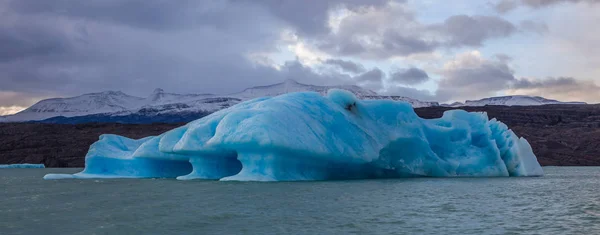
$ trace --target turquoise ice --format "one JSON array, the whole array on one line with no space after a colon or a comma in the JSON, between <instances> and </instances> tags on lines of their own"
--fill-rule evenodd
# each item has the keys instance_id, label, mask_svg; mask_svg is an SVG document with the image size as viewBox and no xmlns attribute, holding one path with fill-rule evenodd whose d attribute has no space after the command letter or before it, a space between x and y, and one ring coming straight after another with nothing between
<instances>
[{"instance_id":1,"label":"turquoise ice","mask_svg":"<svg viewBox=\"0 0 600 235\"><path fill-rule=\"evenodd\" d=\"M18 168L45 168L45 165L43 164L36 164L25 163L21 164L0 164L0 169Z\"/></svg>"},{"instance_id":2,"label":"turquoise ice","mask_svg":"<svg viewBox=\"0 0 600 235\"><path fill-rule=\"evenodd\" d=\"M91 146L86 157L86 167L82 172L72 175L46 174L45 179L70 178L149 178L208 179L250 181L281 181L416 177L459 177L542 176L543 172L529 144L525 139L517 137L506 125L494 119L490 120L486 113L471 113L461 110L448 111L439 119L421 119L409 104L387 100L359 100L352 93L341 90L330 90L326 97L310 92L288 94L251 100L212 114L157 136L135 140L113 135L102 135L99 140Z\"/></svg>"}]
</instances>

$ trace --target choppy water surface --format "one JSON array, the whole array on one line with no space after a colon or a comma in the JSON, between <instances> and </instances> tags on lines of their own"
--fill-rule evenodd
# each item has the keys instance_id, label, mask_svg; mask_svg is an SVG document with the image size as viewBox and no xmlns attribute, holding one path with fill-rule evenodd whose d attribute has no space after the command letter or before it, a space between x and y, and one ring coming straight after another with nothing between
<instances>
[{"instance_id":1,"label":"choppy water surface","mask_svg":"<svg viewBox=\"0 0 600 235\"><path fill-rule=\"evenodd\" d=\"M223 234L339 234L351 233L374 234L600 234L600 167L549 167L544 169L547 176L535 178L472 178L450 179L431 178L411 179L311 182L280 182L274 183L195 181L181 181L160 179L92 180L68 180L46 181L41 179L45 173L74 173L79 169L0 169L0 234L178 234L218 233Z\"/></svg>"}]
</instances>

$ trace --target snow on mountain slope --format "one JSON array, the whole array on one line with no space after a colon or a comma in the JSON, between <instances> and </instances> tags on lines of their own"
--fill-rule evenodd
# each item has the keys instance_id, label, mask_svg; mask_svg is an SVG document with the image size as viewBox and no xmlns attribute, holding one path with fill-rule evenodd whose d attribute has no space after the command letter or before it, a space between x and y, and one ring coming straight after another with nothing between
<instances>
[{"instance_id":1,"label":"snow on mountain slope","mask_svg":"<svg viewBox=\"0 0 600 235\"><path fill-rule=\"evenodd\" d=\"M69 98L55 98L43 100L16 114L5 116L5 121L10 122L37 120L41 120L52 117L59 116L72 117L92 114L121 112L129 110L134 107L141 105L145 100L139 97L131 96L119 91L105 91L107 92L91 93Z\"/></svg>"},{"instance_id":2,"label":"snow on mountain slope","mask_svg":"<svg viewBox=\"0 0 600 235\"><path fill-rule=\"evenodd\" d=\"M30 112L52 112L67 113L71 112L75 113L86 112L112 112L123 111L140 104L143 100L142 98L131 96L119 91L106 91L108 92L92 93L70 98L57 98L44 100L24 110Z\"/></svg>"},{"instance_id":3,"label":"snow on mountain slope","mask_svg":"<svg viewBox=\"0 0 600 235\"><path fill-rule=\"evenodd\" d=\"M231 97L240 98L244 100L267 96L276 96L287 93L296 92L302 92L311 91L320 93L321 95L325 95L329 89L335 88L340 89L347 90L353 93L358 97L371 96L377 96L377 93L357 86L321 86L302 84L290 79L289 79L281 83L265 86L259 86L246 89L241 92L229 95Z\"/></svg>"},{"instance_id":4,"label":"snow on mountain slope","mask_svg":"<svg viewBox=\"0 0 600 235\"><path fill-rule=\"evenodd\" d=\"M534 96L515 95L513 96L506 96L494 97L486 98L478 100L468 100L463 104L454 104L461 106L479 106L492 105L515 106L533 106L537 105L558 104L587 104L584 102L563 102L555 100L543 98L544 97Z\"/></svg>"},{"instance_id":5,"label":"snow on mountain slope","mask_svg":"<svg viewBox=\"0 0 600 235\"><path fill-rule=\"evenodd\" d=\"M362 99L374 100L385 99L383 100L388 100L401 101L409 103L414 108L428 107L435 106L439 106L441 105L437 102L432 102L422 101L408 97L400 96L381 96L378 95L374 96L363 96Z\"/></svg>"},{"instance_id":6,"label":"snow on mountain slope","mask_svg":"<svg viewBox=\"0 0 600 235\"><path fill-rule=\"evenodd\" d=\"M242 101L267 96L277 96L286 93L312 91L325 95L329 89L336 88L347 90L360 97L371 96L378 96L375 92L355 86L321 86L302 84L292 80L287 80L281 83L265 86L259 86L246 89L242 92L221 96L209 94L195 95L197 94L182 95L166 93L160 89L155 90L151 96L147 100L148 104L140 109L141 113L150 110L157 114L177 112L215 111L232 106Z\"/></svg>"},{"instance_id":7,"label":"snow on mountain slope","mask_svg":"<svg viewBox=\"0 0 600 235\"><path fill-rule=\"evenodd\" d=\"M174 103L190 101L205 98L212 97L216 95L210 94L184 94L168 93L163 90L164 89L156 88L150 96L145 99L145 105L157 105L170 104Z\"/></svg>"},{"instance_id":8,"label":"snow on mountain slope","mask_svg":"<svg viewBox=\"0 0 600 235\"><path fill-rule=\"evenodd\" d=\"M214 112L234 105L245 100L267 96L275 96L287 93L311 91L325 95L329 89L336 88L350 91L362 99L386 99L410 103L414 108L434 106L441 106L436 102L426 102L402 96L380 96L375 92L356 86L321 86L302 84L292 80L287 80L281 83L267 86L259 86L246 89L241 92L228 95L198 94L182 94L168 93L161 89L156 89L152 94L145 98L128 95L119 91L111 91L86 94L69 98L56 98L43 100L26 109L14 115L0 116L0 122L38 121L54 117L75 117L99 114L112 116L141 115L147 116L163 114L172 114L202 112ZM506 96L502 97L495 97L442 106L458 107L465 106L504 105L580 104L586 104L581 102L561 102L540 97L524 96Z\"/></svg>"},{"instance_id":9,"label":"snow on mountain slope","mask_svg":"<svg viewBox=\"0 0 600 235\"><path fill-rule=\"evenodd\" d=\"M223 97L206 97L208 98L203 98L175 103L162 104L156 105L147 105L140 108L141 109L133 110L131 111L136 113L152 115L170 113L193 112L213 112L235 105L243 100L237 98ZM128 113L117 114L120 115L127 115Z\"/></svg>"},{"instance_id":10,"label":"snow on mountain slope","mask_svg":"<svg viewBox=\"0 0 600 235\"><path fill-rule=\"evenodd\" d=\"M109 91L97 93L91 93L69 98L55 98L43 100L16 114L0 117L0 122L37 121L59 116L70 117L98 114L126 115L138 112L146 113L150 112L161 113L166 112L189 111L215 111L232 105L231 100L227 100L226 104L219 104L213 100L214 95L210 94L184 94L166 93L161 89L157 89L149 96L144 98L128 95L119 91Z\"/></svg>"},{"instance_id":11,"label":"snow on mountain slope","mask_svg":"<svg viewBox=\"0 0 600 235\"><path fill-rule=\"evenodd\" d=\"M375 96L377 93L355 86L318 86L302 84L292 80L288 80L282 83L272 85L249 88L241 92L226 96L219 96L211 94L182 94L168 93L161 89L156 89L152 94L145 98L128 95L119 91L111 91L86 94L69 98L56 98L43 100L23 111L16 114L0 117L0 121L5 122L36 121L58 116L71 117L97 114L126 115L134 113L152 114L205 111L211 112L232 106L244 100L267 96L275 96L286 93L304 91L313 91L325 94L330 88L339 88L348 90L359 96Z\"/></svg>"},{"instance_id":12,"label":"snow on mountain slope","mask_svg":"<svg viewBox=\"0 0 600 235\"><path fill-rule=\"evenodd\" d=\"M441 106L446 107L460 107L465 106L465 104L461 102L454 102L450 104L441 104Z\"/></svg>"}]
</instances>

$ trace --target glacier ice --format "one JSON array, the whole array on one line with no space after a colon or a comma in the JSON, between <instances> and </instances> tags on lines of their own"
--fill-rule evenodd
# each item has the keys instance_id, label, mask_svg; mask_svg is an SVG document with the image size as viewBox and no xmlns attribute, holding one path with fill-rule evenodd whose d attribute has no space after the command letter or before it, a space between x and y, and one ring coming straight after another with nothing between
<instances>
[{"instance_id":1,"label":"glacier ice","mask_svg":"<svg viewBox=\"0 0 600 235\"><path fill-rule=\"evenodd\" d=\"M45 165L43 164L38 164L25 163L21 164L0 164L0 169L17 168L45 168Z\"/></svg>"},{"instance_id":2,"label":"glacier ice","mask_svg":"<svg viewBox=\"0 0 600 235\"><path fill-rule=\"evenodd\" d=\"M146 178L211 179L249 181L280 181L412 177L429 176L433 177L480 176L542 176L543 172L527 140L518 137L504 124L494 119L489 120L486 113L471 113L461 110L446 111L442 117L437 119L421 119L409 104L387 100L359 100L350 92L333 89L325 96L312 92L291 93L273 97L257 98L217 112L160 135L136 140L114 135L102 135L99 141L90 146L84 171L73 175L48 174L45 179L72 178Z\"/></svg>"}]
</instances>

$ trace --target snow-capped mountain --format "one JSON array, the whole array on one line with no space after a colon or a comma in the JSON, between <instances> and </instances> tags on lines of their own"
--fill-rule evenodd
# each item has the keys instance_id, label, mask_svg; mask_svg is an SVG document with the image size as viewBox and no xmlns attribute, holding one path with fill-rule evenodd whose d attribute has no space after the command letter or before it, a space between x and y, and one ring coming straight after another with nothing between
<instances>
[{"instance_id":1,"label":"snow-capped mountain","mask_svg":"<svg viewBox=\"0 0 600 235\"><path fill-rule=\"evenodd\" d=\"M513 106L532 106L554 104L587 104L584 102L563 102L555 100L545 98L537 96L514 95L512 96L506 96L494 97L486 98L478 100L468 100L463 103L456 102L452 104L447 106L453 107L468 106L481 106L490 105Z\"/></svg>"},{"instance_id":2,"label":"snow-capped mountain","mask_svg":"<svg viewBox=\"0 0 600 235\"><path fill-rule=\"evenodd\" d=\"M156 88L150 96L145 99L145 105L159 105L176 103L196 100L206 98L213 97L216 95L210 94L184 94L168 93L163 90L164 89Z\"/></svg>"},{"instance_id":3,"label":"snow-capped mountain","mask_svg":"<svg viewBox=\"0 0 600 235\"><path fill-rule=\"evenodd\" d=\"M161 89L155 90L146 98L128 95L119 91L110 91L86 94L69 98L55 98L43 100L14 115L0 116L0 122L40 121L51 118L56 119L58 123L72 123L62 120L77 117L78 122L100 120L126 120L133 119L137 120L156 121L159 115L161 121L177 120L182 122L188 120L193 120L200 115L205 115L234 105L245 100L267 96L275 96L292 92L312 91L325 95L329 89L335 88L348 90L363 99L385 99L408 102L415 108L435 106L441 106L436 102L427 102L401 96L381 96L374 92L357 86L321 86L302 84L292 80L287 80L281 83L265 86L260 86L249 88L237 93L226 95L202 94L184 94L168 93ZM473 100L469 100L464 103L457 102L450 105L442 105L452 107L469 106L502 105L508 106L517 105L571 104L586 104L582 102L563 102L532 96L504 96Z\"/></svg>"},{"instance_id":4,"label":"snow-capped mountain","mask_svg":"<svg viewBox=\"0 0 600 235\"><path fill-rule=\"evenodd\" d=\"M228 95L200 94L182 94L168 93L161 89L156 89L146 98L131 96L119 91L110 91L86 94L69 98L55 98L43 100L16 114L0 117L0 121L8 122L37 121L59 116L66 117L75 117L99 114L105 114L115 116L121 116L134 114L153 115L169 113L212 112L229 107L245 100L266 96L275 96L291 92L312 91L324 94L330 89L335 88L348 90L360 97L371 96L378 96L375 92L355 86L320 86L301 84L291 79L284 82L267 86L259 86L246 89L241 92Z\"/></svg>"},{"instance_id":5,"label":"snow-capped mountain","mask_svg":"<svg viewBox=\"0 0 600 235\"><path fill-rule=\"evenodd\" d=\"M365 89L357 86L347 85L349 86L320 86L314 85L302 84L290 79L289 79L281 83L265 86L259 86L246 89L241 92L229 95L230 97L234 97L246 100L259 97L270 96L275 96L287 93L296 92L310 91L317 92L323 95L326 94L329 89L333 89L335 88L340 89L347 90L353 93L358 97L371 96L377 96L378 94L370 90Z\"/></svg>"},{"instance_id":6,"label":"snow-capped mountain","mask_svg":"<svg viewBox=\"0 0 600 235\"><path fill-rule=\"evenodd\" d=\"M437 102L431 102L423 101L415 99L409 97L399 96L382 96L377 95L373 96L363 96L362 99L372 99L370 100L381 99L390 100L407 102L407 103L411 104L414 108L429 107L435 106L439 106L441 105Z\"/></svg>"},{"instance_id":7,"label":"snow-capped mountain","mask_svg":"<svg viewBox=\"0 0 600 235\"><path fill-rule=\"evenodd\" d=\"M78 116L101 113L106 113L123 112L143 103L144 99L139 97L131 96L119 91L105 91L107 92L91 93L69 98L55 98L43 100L16 114L5 116L5 121L17 121L42 120L50 117L59 116L63 116L67 117Z\"/></svg>"}]
</instances>

